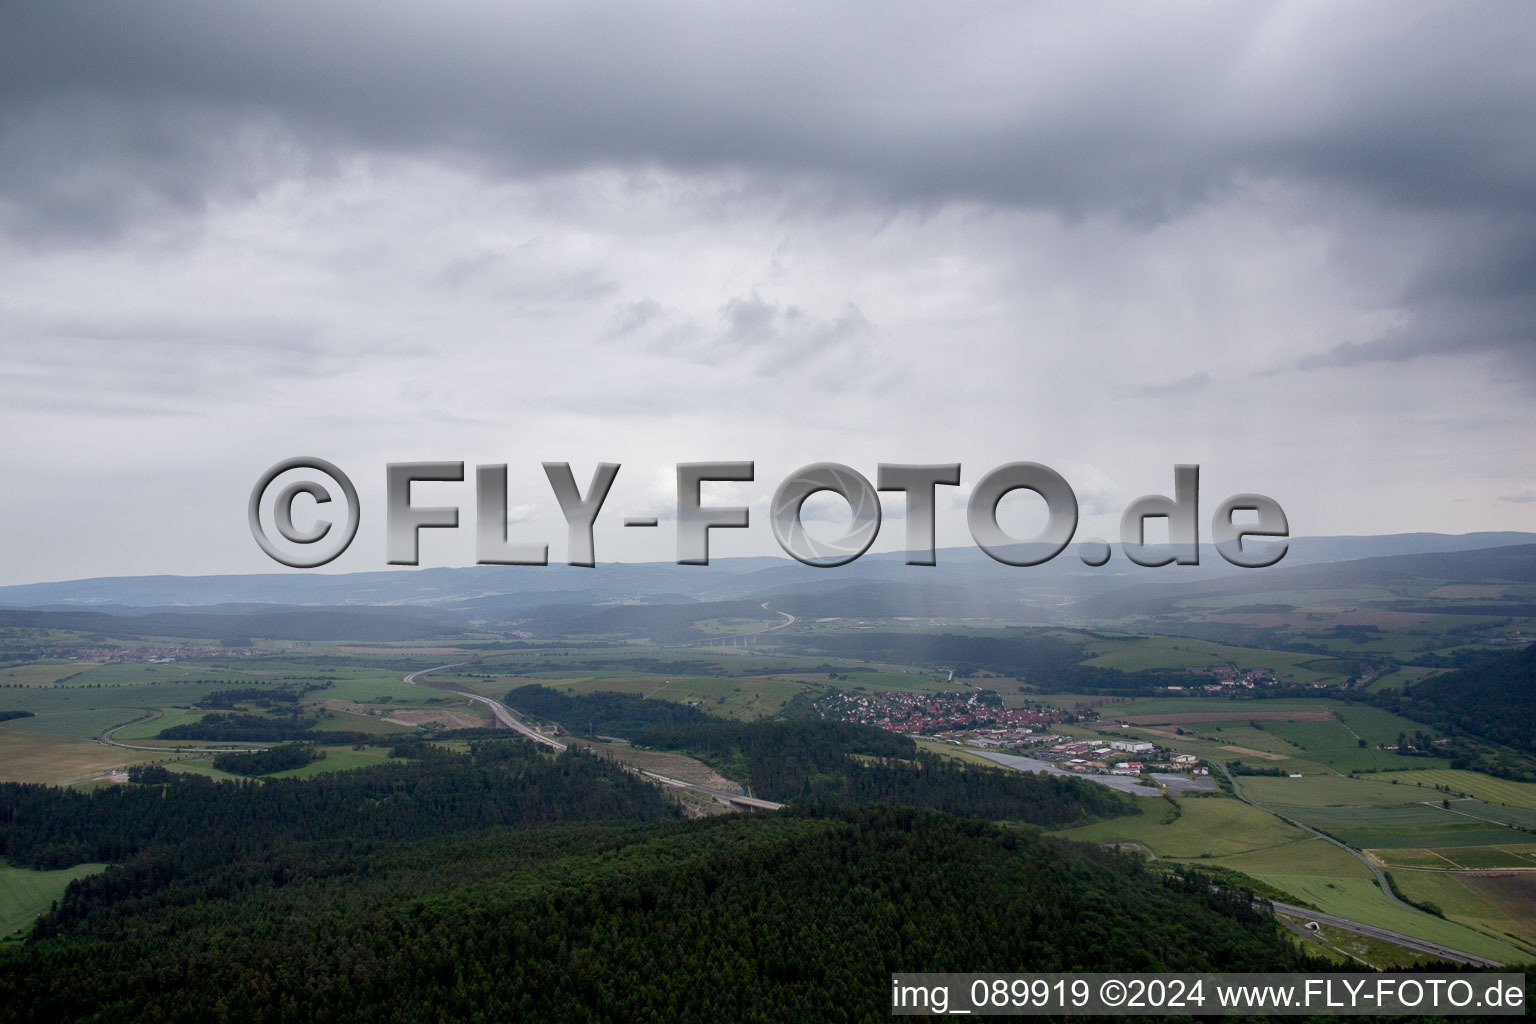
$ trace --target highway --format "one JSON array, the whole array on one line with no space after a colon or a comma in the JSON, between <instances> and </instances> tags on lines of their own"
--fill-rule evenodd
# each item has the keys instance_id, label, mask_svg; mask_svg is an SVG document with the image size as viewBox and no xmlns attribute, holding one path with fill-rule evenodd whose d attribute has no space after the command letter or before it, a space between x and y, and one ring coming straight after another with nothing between
<instances>
[{"instance_id":1,"label":"highway","mask_svg":"<svg viewBox=\"0 0 1536 1024\"><path fill-rule=\"evenodd\" d=\"M1386 941L1447 960L1481 967L1503 967L1501 962L1390 930L1276 901L1273 905L1275 911ZM701 786L636 767L636 773L668 787L694 791L743 809L774 810L782 808L784 804ZM535 730L499 701L464 691L452 690L457 694L488 705L498 722L534 741L558 750L566 750L566 745ZM1389 897L1398 902L1379 873L1361 854L1336 840L1298 823L1293 823L1322 838L1349 851L1370 866ZM406 683L415 685L417 677L461 666L464 662L419 671L403 677ZM1228 773L1238 798L1252 804L1241 793L1235 779ZM778 613L787 617L786 626L794 620L785 613Z\"/></svg>"},{"instance_id":2,"label":"highway","mask_svg":"<svg viewBox=\"0 0 1536 1024\"><path fill-rule=\"evenodd\" d=\"M742 794L708 788L646 770L634 768L637 773L671 788L679 788L709 795L719 800L744 808L758 810L775 810L783 808L784 804L747 796Z\"/></svg>"},{"instance_id":3,"label":"highway","mask_svg":"<svg viewBox=\"0 0 1536 1024\"><path fill-rule=\"evenodd\" d=\"M495 718L500 724L517 732L529 739L559 751L567 750L567 745L536 731L502 703L491 698L465 691L449 690L450 692L487 705ZM403 683L415 685L418 677L443 671L461 666L468 663L455 663L418 671L403 677Z\"/></svg>"},{"instance_id":4,"label":"highway","mask_svg":"<svg viewBox=\"0 0 1536 1024\"><path fill-rule=\"evenodd\" d=\"M724 642L753 637L787 628L797 621L795 616L783 611L774 612L784 619L779 624L748 632L717 635L702 639L681 641L660 645L672 647L705 646L716 646ZM768 602L762 602L761 607L770 611Z\"/></svg>"},{"instance_id":5,"label":"highway","mask_svg":"<svg viewBox=\"0 0 1536 1024\"><path fill-rule=\"evenodd\" d=\"M1274 908L1278 911L1290 913L1357 933L1386 940L1408 948L1438 956L1444 959L1479 966L1505 966L1500 962L1487 959L1467 952L1388 930L1282 903L1273 903ZM1234 794L1239 800L1297 827L1349 853L1363 863L1374 875L1384 895L1395 904L1423 913L1397 897L1381 870L1362 853L1342 842L1303 823L1282 815L1244 796L1237 780L1222 762L1214 762L1232 784Z\"/></svg>"},{"instance_id":6,"label":"highway","mask_svg":"<svg viewBox=\"0 0 1536 1024\"><path fill-rule=\"evenodd\" d=\"M1368 925L1305 908L1282 903L1275 902L1271 904L1275 911L1386 941L1447 960L1479 967L1504 967L1503 963L1393 931Z\"/></svg>"},{"instance_id":7,"label":"highway","mask_svg":"<svg viewBox=\"0 0 1536 1024\"><path fill-rule=\"evenodd\" d=\"M626 769L667 787L691 790L744 809L761 810L777 810L786 805L737 793L709 788L628 765L623 765ZM532 740L558 750L567 750L567 745L540 733L525 722L514 712L497 700L464 691L451 690L451 692L488 705L499 722ZM404 682L415 685L417 677L461 666L466 662L418 671L404 677Z\"/></svg>"}]
</instances>

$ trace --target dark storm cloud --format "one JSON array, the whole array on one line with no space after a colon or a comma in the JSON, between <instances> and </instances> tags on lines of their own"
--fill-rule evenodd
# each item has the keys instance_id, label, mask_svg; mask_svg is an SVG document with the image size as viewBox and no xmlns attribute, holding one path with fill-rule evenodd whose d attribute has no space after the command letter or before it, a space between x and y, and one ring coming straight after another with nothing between
<instances>
[{"instance_id":1,"label":"dark storm cloud","mask_svg":"<svg viewBox=\"0 0 1536 1024\"><path fill-rule=\"evenodd\" d=\"M1070 218L1108 212L1133 224L1158 224L1257 183L1276 181L1306 193L1323 218L1358 210L1436 232L1430 257L1400 300L1408 321L1388 334L1353 340L1298 364L1308 370L1471 350L1500 352L1531 369L1535 318L1530 284L1536 259L1535 15L1528 6L1384 4L1315 9L1251 5L817 5L799 9L682 4L517 6L272 3L237 7L188 1L113 5L8 3L0 13L0 212L12 235L41 246L97 239L289 176L323 173L350 152L385 152L459 161L492 177L521 178L608 167L739 175L748 189L838 204L937 206L953 202L1050 210ZM726 337L746 340L752 308L735 310Z\"/></svg>"}]
</instances>

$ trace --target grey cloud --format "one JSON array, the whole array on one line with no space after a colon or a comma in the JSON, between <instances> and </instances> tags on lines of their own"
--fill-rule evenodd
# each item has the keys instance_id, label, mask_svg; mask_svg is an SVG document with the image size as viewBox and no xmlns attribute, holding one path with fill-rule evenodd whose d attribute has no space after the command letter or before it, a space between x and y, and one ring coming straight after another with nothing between
<instances>
[{"instance_id":1,"label":"grey cloud","mask_svg":"<svg viewBox=\"0 0 1536 1024\"><path fill-rule=\"evenodd\" d=\"M481 289L503 300L516 301L523 309L534 310L580 306L608 298L619 288L618 283L594 267L569 270L544 266L538 245L528 244L515 251L484 250L452 259L444 266L437 279L440 286L452 290Z\"/></svg>"},{"instance_id":2,"label":"grey cloud","mask_svg":"<svg viewBox=\"0 0 1536 1024\"><path fill-rule=\"evenodd\" d=\"M271 3L240 6L164 0L122 8L35 2L0 7L0 227L35 247L111 238L139 224L194 219L213 201L253 195L278 180L329 173L357 152L453 161L504 181L615 167L739 177L744 191L804 204L932 207L955 202L1049 210L1070 219L1104 212L1149 227L1270 180L1296 186L1325 220L1387 223L1378 244L1391 246L1392 225L1425 228L1438 242L1398 300L1406 324L1378 338L1345 339L1292 365L1302 370L1472 352L1500 352L1520 374L1536 379L1536 117L1536 13L1526 4L1381 3L1317 9L1209 4L1171 11L1110 5L944 6L860 3L809 8L704 8L685 4L517 6ZM812 339L815 332L737 298L724 344L750 348L757 335ZM517 285L557 305L606 298L618 287L598 274ZM489 272L474 262L445 270L445 282ZM691 325L683 321L666 344L685 348Z\"/></svg>"},{"instance_id":3,"label":"grey cloud","mask_svg":"<svg viewBox=\"0 0 1536 1024\"><path fill-rule=\"evenodd\" d=\"M709 367L735 367L761 379L780 377L798 378L828 390L843 390L899 370L893 365L877 365L868 343L876 328L855 304L849 303L834 317L821 317L792 304L783 304L754 293L730 298L718 309L717 327L707 328L696 319L647 297L616 306L603 340L631 339L641 341L653 353Z\"/></svg>"},{"instance_id":4,"label":"grey cloud","mask_svg":"<svg viewBox=\"0 0 1536 1024\"><path fill-rule=\"evenodd\" d=\"M614 310L611 323L604 336L605 339L619 338L641 332L668 317L668 311L658 302L653 299L646 298L621 304Z\"/></svg>"},{"instance_id":5,"label":"grey cloud","mask_svg":"<svg viewBox=\"0 0 1536 1024\"><path fill-rule=\"evenodd\" d=\"M768 178L807 176L890 201L941 202L958 199L1046 206L1070 213L1106 207L1149 221L1175 214L1246 175L1298 177L1355 187L1413 206L1479 208L1531 197L1530 75L1510 72L1526 65L1536 19L1514 5L1481 14L1439 5L1366 4L1309 19L1278 8L1196 5L1175 14L1102 5L1035 5L1025 8L859 4L787 11L678 4L485 7L275 3L241 7L163 0L114 18L95 7L42 3L7 4L0 39L0 79L10 138L44 121L57 133L67 104L96 118L92 130L58 138L50 153L120 163L138 189L172 206L189 206L212 176L259 178L278 155L255 161L247 143L262 124L276 127L284 144L322 153L333 146L463 155L494 172L527 175L588 167L660 165L684 171L738 170ZM45 187L32 173L9 185L13 194ZM111 201L86 180L80 197Z\"/></svg>"},{"instance_id":6,"label":"grey cloud","mask_svg":"<svg viewBox=\"0 0 1536 1024\"><path fill-rule=\"evenodd\" d=\"M849 304L835 317L828 319L819 318L791 305L787 306L765 300L754 292L749 298L731 298L720 310L725 329L711 353L760 353L759 368L766 376L776 376L801 370L809 364L861 360L866 351L859 338L870 332L873 326L855 305Z\"/></svg>"},{"instance_id":7,"label":"grey cloud","mask_svg":"<svg viewBox=\"0 0 1536 1024\"><path fill-rule=\"evenodd\" d=\"M1307 193L1323 218L1370 215L1425 226L1441 242L1398 300L1408 323L1387 336L1349 340L1295 364L1301 370L1469 351L1497 351L1534 377L1532 271L1536 261L1536 117L1536 13L1526 4L1381 3L1307 9L1265 5L1196 4L1174 11L1103 4L924 6L886 3L746 8L675 3L417 7L375 3L226 5L161 0L120 7L31 2L0 7L0 221L13 237L38 246L107 239L140 223L194 218L211 202L297 175L327 174L356 151L450 160L497 179L523 179L610 167L739 176L745 190L797 202L930 207L956 202L1049 210L1069 219L1107 212L1134 225L1159 224L1261 182L1283 181ZM764 331L783 338L791 316L765 327L749 300L738 300L724 340L743 348ZM612 294L610 281L576 279L545 284L570 303Z\"/></svg>"},{"instance_id":8,"label":"grey cloud","mask_svg":"<svg viewBox=\"0 0 1536 1024\"><path fill-rule=\"evenodd\" d=\"M1437 231L1434 250L1397 299L1409 313L1408 321L1371 339L1345 341L1324 352L1301 358L1295 368L1305 370L1358 366L1378 362L1405 362L1422 357L1484 352L1500 353L1521 372L1536 375L1536 207L1512 206L1495 225L1484 216Z\"/></svg>"},{"instance_id":9,"label":"grey cloud","mask_svg":"<svg viewBox=\"0 0 1536 1024\"><path fill-rule=\"evenodd\" d=\"M1135 394L1142 397L1160 398L1180 396L1185 396L1208 388L1213 382L1213 376L1208 372L1198 372L1170 382L1144 385L1135 389Z\"/></svg>"}]
</instances>

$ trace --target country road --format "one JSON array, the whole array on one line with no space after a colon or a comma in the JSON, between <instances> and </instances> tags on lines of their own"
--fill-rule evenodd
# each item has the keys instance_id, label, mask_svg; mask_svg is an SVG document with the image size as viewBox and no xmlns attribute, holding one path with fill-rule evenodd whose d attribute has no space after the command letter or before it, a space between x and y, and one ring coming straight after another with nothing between
<instances>
[{"instance_id":1,"label":"country road","mask_svg":"<svg viewBox=\"0 0 1536 1024\"><path fill-rule=\"evenodd\" d=\"M786 805L737 793L700 786L633 766L626 766L637 774L671 788L685 789L707 795L723 802L750 809L777 810ZM465 691L449 690L454 693L488 705L499 722L532 740L559 750L567 750L567 745L540 733L525 722L514 712L499 701ZM415 685L417 677L454 668L467 663L458 663L419 671L404 677L404 682ZM786 625L795 620L790 615Z\"/></svg>"},{"instance_id":2,"label":"country road","mask_svg":"<svg viewBox=\"0 0 1536 1024\"><path fill-rule=\"evenodd\" d=\"M1275 902L1271 905L1277 911L1393 943L1451 961L1482 967L1503 967L1503 963L1405 934L1288 904ZM773 810L783 808L784 804L701 786L636 767L635 773L668 787L694 791L742 808ZM566 745L535 730L499 701L464 691L450 691L488 705L499 722L533 740L559 750L567 749ZM1305 830L1349 851L1371 868L1389 898L1401 903L1391 892L1380 872L1359 853L1346 845L1301 824L1292 822ZM417 671L404 677L404 682L415 685L418 677L458 667L467 663L456 663ZM1233 784L1234 794L1242 801L1269 813L1273 813L1243 796L1235 779L1219 761L1218 765ZM785 628L796 620L787 613L779 612L787 620L775 629Z\"/></svg>"},{"instance_id":3,"label":"country road","mask_svg":"<svg viewBox=\"0 0 1536 1024\"><path fill-rule=\"evenodd\" d=\"M1285 904L1274 903L1275 909L1306 916L1310 919L1366 935L1387 940L1403 946L1459 962L1483 966L1505 966L1499 962L1407 935ZM1243 795L1239 784L1223 762L1214 762L1232 784L1234 795L1241 801L1297 827L1349 853L1364 864L1374 875L1384 895L1392 902L1411 910L1424 913L1396 896L1382 871L1361 852L1336 839L1305 824L1275 812Z\"/></svg>"},{"instance_id":4,"label":"country road","mask_svg":"<svg viewBox=\"0 0 1536 1024\"><path fill-rule=\"evenodd\" d=\"M1347 852L1363 863L1374 875L1383 893L1390 901L1411 909L1418 909L1397 898L1383 872L1361 852L1334 838L1301 822L1280 814L1244 796L1236 779L1228 770L1224 762L1215 762L1232 784L1234 794L1239 800L1276 817L1321 839Z\"/></svg>"},{"instance_id":5,"label":"country road","mask_svg":"<svg viewBox=\"0 0 1536 1024\"><path fill-rule=\"evenodd\" d=\"M164 713L158 709L149 709L148 714L109 728L97 737L97 741L112 747L129 750L168 753L239 753L265 750L273 744L266 744L258 746L184 747L169 747L134 745L118 741L113 738L116 732L131 725L159 719Z\"/></svg>"}]
</instances>

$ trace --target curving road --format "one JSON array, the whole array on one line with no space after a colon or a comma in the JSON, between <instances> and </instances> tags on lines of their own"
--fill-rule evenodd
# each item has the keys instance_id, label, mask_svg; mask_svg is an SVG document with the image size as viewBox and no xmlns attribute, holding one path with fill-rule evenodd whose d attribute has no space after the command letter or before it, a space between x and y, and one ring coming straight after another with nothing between
<instances>
[{"instance_id":1,"label":"curving road","mask_svg":"<svg viewBox=\"0 0 1536 1024\"><path fill-rule=\"evenodd\" d=\"M1334 838L1301 822L1278 813L1244 796L1236 779L1228 770L1226 764L1221 762L1215 762L1232 785L1234 794L1239 800L1311 834L1347 852L1363 863L1374 875L1383 893L1390 901L1411 909L1418 909L1400 899L1393 891L1383 872L1361 852Z\"/></svg>"},{"instance_id":2,"label":"curving road","mask_svg":"<svg viewBox=\"0 0 1536 1024\"><path fill-rule=\"evenodd\" d=\"M498 722L535 742L549 746L554 749L560 751L567 749L567 745L540 733L525 722L502 703L491 698L465 691L449 690L447 691L487 705ZM414 686L418 677L460 667L469 663L465 662L439 666L415 672L404 676L402 681Z\"/></svg>"},{"instance_id":3,"label":"curving road","mask_svg":"<svg viewBox=\"0 0 1536 1024\"><path fill-rule=\"evenodd\" d=\"M658 644L658 646L683 647L692 646L711 646L726 641L752 637L785 629L794 624L797 620L795 616L783 611L774 612L784 619L779 624L748 632L713 636L697 640L680 641L668 644ZM763 602L760 606L765 610L769 610L769 602Z\"/></svg>"},{"instance_id":4,"label":"curving road","mask_svg":"<svg viewBox=\"0 0 1536 1024\"><path fill-rule=\"evenodd\" d=\"M1274 909L1305 916L1310 919L1362 934L1387 940L1406 947L1463 963L1485 966L1504 966L1501 962L1490 960L1467 952L1392 931L1286 904L1274 903ZM1297 820L1282 815L1244 796L1236 779L1223 762L1215 762L1232 785L1234 795L1241 801L1307 832L1347 852L1363 863L1374 875L1383 893L1390 901L1411 910L1422 912L1399 898L1393 891L1383 872L1361 852L1330 836Z\"/></svg>"},{"instance_id":5,"label":"curving road","mask_svg":"<svg viewBox=\"0 0 1536 1024\"><path fill-rule=\"evenodd\" d=\"M217 753L226 752L239 753L265 750L274 743L257 746L181 747L147 746L124 743L113 738L118 731L131 725L156 720L164 715L160 709L149 709L148 714L114 726L106 730L95 739L99 742L120 749L166 753Z\"/></svg>"}]
</instances>

